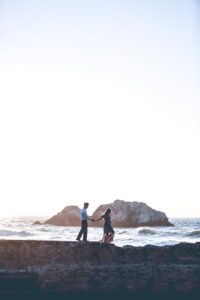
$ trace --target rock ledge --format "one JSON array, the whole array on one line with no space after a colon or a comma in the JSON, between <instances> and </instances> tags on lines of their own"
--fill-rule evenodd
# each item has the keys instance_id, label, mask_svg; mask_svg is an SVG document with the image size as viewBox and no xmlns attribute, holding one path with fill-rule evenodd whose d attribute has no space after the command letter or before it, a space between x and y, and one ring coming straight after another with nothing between
<instances>
[{"instance_id":1,"label":"rock ledge","mask_svg":"<svg viewBox=\"0 0 200 300\"><path fill-rule=\"evenodd\" d=\"M0 287L5 287L14 284L19 288L19 283L22 282L24 287L31 286L41 292L47 291L52 293L87 292L95 293L100 292L105 292L107 293L121 291L128 293L134 294L143 292L148 293L194 293L200 296L200 243L193 244L183 243L171 246L163 246L161 247L150 245L143 247L134 247L130 246L120 247L94 242L82 243L78 242L44 241L0 240Z\"/></svg>"}]
</instances>

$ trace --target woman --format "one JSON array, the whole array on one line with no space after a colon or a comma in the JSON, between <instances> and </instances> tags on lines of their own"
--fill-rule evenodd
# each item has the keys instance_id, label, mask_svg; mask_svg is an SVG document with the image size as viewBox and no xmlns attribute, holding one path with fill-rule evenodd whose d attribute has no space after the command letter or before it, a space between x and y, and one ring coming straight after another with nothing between
<instances>
[{"instance_id":1,"label":"woman","mask_svg":"<svg viewBox=\"0 0 200 300\"><path fill-rule=\"evenodd\" d=\"M95 221L100 221L98 220L104 219L104 229L103 242L108 243L112 242L114 237L114 231L111 225L111 210L109 207L104 214L98 219Z\"/></svg>"}]
</instances>

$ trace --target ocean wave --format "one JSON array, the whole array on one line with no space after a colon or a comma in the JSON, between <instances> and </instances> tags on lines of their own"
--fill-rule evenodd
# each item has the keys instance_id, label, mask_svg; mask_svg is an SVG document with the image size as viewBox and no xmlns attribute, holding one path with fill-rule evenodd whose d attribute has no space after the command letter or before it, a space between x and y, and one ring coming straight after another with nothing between
<instances>
[{"instance_id":1,"label":"ocean wave","mask_svg":"<svg viewBox=\"0 0 200 300\"><path fill-rule=\"evenodd\" d=\"M117 232L117 234L125 234L129 232L126 230L121 231Z\"/></svg>"},{"instance_id":2,"label":"ocean wave","mask_svg":"<svg viewBox=\"0 0 200 300\"><path fill-rule=\"evenodd\" d=\"M138 232L139 235L149 235L147 234L151 235L156 234L156 231L151 229L140 229Z\"/></svg>"},{"instance_id":3,"label":"ocean wave","mask_svg":"<svg viewBox=\"0 0 200 300\"><path fill-rule=\"evenodd\" d=\"M28 236L33 236L34 234L29 232L23 231L19 232L18 231L18 235L23 237Z\"/></svg>"},{"instance_id":4,"label":"ocean wave","mask_svg":"<svg viewBox=\"0 0 200 300\"><path fill-rule=\"evenodd\" d=\"M180 232L176 231L178 232L172 232L169 231L165 232L158 232L163 235L161 236L180 236Z\"/></svg>"},{"instance_id":5,"label":"ocean wave","mask_svg":"<svg viewBox=\"0 0 200 300\"><path fill-rule=\"evenodd\" d=\"M186 235L186 236L195 237L200 237L200 230L196 230L191 232L187 234Z\"/></svg>"},{"instance_id":6,"label":"ocean wave","mask_svg":"<svg viewBox=\"0 0 200 300\"><path fill-rule=\"evenodd\" d=\"M49 232L50 231L49 228L44 228L40 227L42 228L37 229L37 231L45 232Z\"/></svg>"},{"instance_id":7,"label":"ocean wave","mask_svg":"<svg viewBox=\"0 0 200 300\"><path fill-rule=\"evenodd\" d=\"M18 232L9 230L0 230L0 236L7 236L18 235Z\"/></svg>"},{"instance_id":8,"label":"ocean wave","mask_svg":"<svg viewBox=\"0 0 200 300\"><path fill-rule=\"evenodd\" d=\"M23 237L28 236L32 236L33 234L29 232L24 231L18 232L19 231L5 230L0 230L0 236L21 236Z\"/></svg>"}]
</instances>

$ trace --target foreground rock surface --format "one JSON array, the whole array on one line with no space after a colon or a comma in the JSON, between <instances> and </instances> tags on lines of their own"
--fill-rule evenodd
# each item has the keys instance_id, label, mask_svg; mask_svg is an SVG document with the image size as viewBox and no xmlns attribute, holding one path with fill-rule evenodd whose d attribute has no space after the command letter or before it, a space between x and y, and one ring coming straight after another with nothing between
<instances>
[{"instance_id":1,"label":"foreground rock surface","mask_svg":"<svg viewBox=\"0 0 200 300\"><path fill-rule=\"evenodd\" d=\"M98 219L106 210L109 206L112 210L112 223L114 227L128 227L151 226L174 226L169 221L165 213L155 210L148 206L144 203L140 202L128 202L120 200L117 200L112 203L99 206L92 215L94 219ZM66 206L61 212L47 220L45 223L54 225L63 226L80 226L80 208L77 206ZM90 223L91 226L102 226L103 221L98 222Z\"/></svg>"},{"instance_id":2,"label":"foreground rock surface","mask_svg":"<svg viewBox=\"0 0 200 300\"><path fill-rule=\"evenodd\" d=\"M143 292L152 293L166 292L183 293L195 293L195 295L200 295L200 243L192 244L182 243L177 245L160 247L151 245L143 247L138 247L126 246L122 248L111 245L103 244L96 242L81 243L77 242L47 241L0 240L0 288L6 286L5 283L13 288L12 284L19 284L20 279L25 283L24 288L30 285L34 289L56 293L75 292L116 292L118 291L131 294Z\"/></svg>"}]
</instances>

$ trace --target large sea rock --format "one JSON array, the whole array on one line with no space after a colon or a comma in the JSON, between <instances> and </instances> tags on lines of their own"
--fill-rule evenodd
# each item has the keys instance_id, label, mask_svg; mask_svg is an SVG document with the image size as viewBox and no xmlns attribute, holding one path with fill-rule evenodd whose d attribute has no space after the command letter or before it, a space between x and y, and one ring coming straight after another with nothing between
<instances>
[{"instance_id":1,"label":"large sea rock","mask_svg":"<svg viewBox=\"0 0 200 300\"><path fill-rule=\"evenodd\" d=\"M102 205L97 208L93 215L94 219L98 219L106 210L107 208L111 208L112 212L111 218L112 220L112 225L115 227L128 227L151 226L173 226L169 221L165 213L153 209L142 202L127 202L120 200L115 200L113 203Z\"/></svg>"},{"instance_id":2,"label":"large sea rock","mask_svg":"<svg viewBox=\"0 0 200 300\"><path fill-rule=\"evenodd\" d=\"M63 299L142 299L138 295L146 295L145 299L185 299L186 294L189 299L200 299L200 243L193 244L185 243L162 247L150 245L143 247L138 247L126 246L122 248L111 244L105 244L97 242L86 242L42 241L20 240L0 240L0 299L22 299L21 295L25 294L25 299L29 299L35 295L35 299L60 299L58 295L63 295ZM47 298L43 297L45 293L51 296ZM13 298L5 298L13 294ZM52 298L53 293L56 298ZM164 298L165 294L169 296Z\"/></svg>"},{"instance_id":3,"label":"large sea rock","mask_svg":"<svg viewBox=\"0 0 200 300\"><path fill-rule=\"evenodd\" d=\"M92 215L94 219L98 219L105 211L108 207L112 209L112 223L114 227L127 227L150 226L173 226L169 221L165 213L155 210L148 206L144 203L140 202L128 202L120 200L115 200L113 203L102 205L98 207ZM80 208L77 206L66 206L61 212L47 220L45 223L54 225L63 226L80 226ZM90 226L102 226L103 220L98 222L90 223Z\"/></svg>"},{"instance_id":4,"label":"large sea rock","mask_svg":"<svg viewBox=\"0 0 200 300\"><path fill-rule=\"evenodd\" d=\"M80 208L77 206L66 206L62 211L53 216L45 222L45 224L49 224L61 226L76 226L80 225Z\"/></svg>"}]
</instances>

